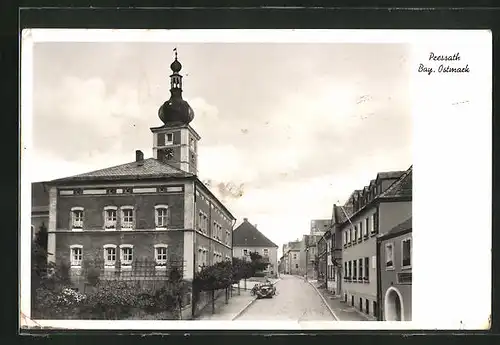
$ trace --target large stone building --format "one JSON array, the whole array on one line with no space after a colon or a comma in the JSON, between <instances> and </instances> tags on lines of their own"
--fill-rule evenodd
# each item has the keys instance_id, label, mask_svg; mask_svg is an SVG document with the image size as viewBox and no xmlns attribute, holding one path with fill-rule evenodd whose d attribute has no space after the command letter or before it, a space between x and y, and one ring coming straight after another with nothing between
<instances>
[{"instance_id":1,"label":"large stone building","mask_svg":"<svg viewBox=\"0 0 500 345\"><path fill-rule=\"evenodd\" d=\"M141 151L135 151L135 160L121 165L33 185L34 194L32 213L32 223L35 228L45 219L48 230L48 249L50 261L67 261L73 270L79 270L85 260L102 259L105 270L126 270L131 268L137 260L148 259L156 262L156 269L160 270L171 262L182 263L183 278L189 280L203 267L225 259L230 259L232 254L232 231L235 219L230 212L198 178L198 142L201 138L190 125L195 113L182 97L182 77L179 73L182 67L176 56L171 66L171 96L159 109L158 115L162 122L161 126L151 128L153 145L153 158L145 158Z\"/></svg>"},{"instance_id":2,"label":"large stone building","mask_svg":"<svg viewBox=\"0 0 500 345\"><path fill-rule=\"evenodd\" d=\"M233 234L233 256L245 260L250 260L250 252L258 252L269 264L265 272L267 275L275 277L278 275L278 246L258 230L256 226L250 223L246 217L243 221L234 231Z\"/></svg>"},{"instance_id":3,"label":"large stone building","mask_svg":"<svg viewBox=\"0 0 500 345\"><path fill-rule=\"evenodd\" d=\"M407 171L403 171L379 173L375 180L371 181L369 185L363 189L353 193L342 210L343 217L338 220L339 226L338 231L342 236L343 250L342 254L343 270L342 296L344 301L350 305L356 307L360 311L373 318L379 316L379 308L377 292L377 235L385 234L395 226L411 217L412 211L412 166Z\"/></svg>"}]
</instances>

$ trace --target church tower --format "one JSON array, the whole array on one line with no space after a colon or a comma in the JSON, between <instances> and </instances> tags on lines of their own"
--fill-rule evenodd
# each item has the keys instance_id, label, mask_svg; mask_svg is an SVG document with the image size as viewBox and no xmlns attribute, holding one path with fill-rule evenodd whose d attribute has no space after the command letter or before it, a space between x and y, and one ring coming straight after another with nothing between
<instances>
[{"instance_id":1,"label":"church tower","mask_svg":"<svg viewBox=\"0 0 500 345\"><path fill-rule=\"evenodd\" d=\"M200 137L196 132L189 124L194 118L194 112L188 103L182 97L182 75L178 73L181 71L182 66L177 57L177 52L174 48L175 58L170 67L172 71L170 78L171 86L170 91L171 95L169 100L167 101L159 108L158 115L163 124L161 127L150 128L153 134L153 158L161 160L186 172L197 175L197 148Z\"/></svg>"}]
</instances>

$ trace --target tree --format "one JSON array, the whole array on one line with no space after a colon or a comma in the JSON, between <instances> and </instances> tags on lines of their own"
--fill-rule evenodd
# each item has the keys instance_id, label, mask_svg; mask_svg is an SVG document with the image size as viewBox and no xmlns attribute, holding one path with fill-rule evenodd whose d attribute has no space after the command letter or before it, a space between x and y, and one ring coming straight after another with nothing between
<instances>
[{"instance_id":1,"label":"tree","mask_svg":"<svg viewBox=\"0 0 500 345\"><path fill-rule=\"evenodd\" d=\"M48 234L47 229L44 222L43 224L39 227L39 231L36 234L34 242L38 246L46 251L47 251L48 241Z\"/></svg>"},{"instance_id":2,"label":"tree","mask_svg":"<svg viewBox=\"0 0 500 345\"><path fill-rule=\"evenodd\" d=\"M247 261L243 260L239 258L233 257L232 262L232 273L233 271L232 279L232 283L238 283L238 293L240 293L240 286L239 281L240 283L241 279L245 279L245 288L246 286L246 279L250 278L253 274L253 271L251 263Z\"/></svg>"},{"instance_id":3,"label":"tree","mask_svg":"<svg viewBox=\"0 0 500 345\"><path fill-rule=\"evenodd\" d=\"M252 271L252 275L255 275L256 272L261 272L267 269L269 262L265 261L263 257L257 252L250 252L251 263Z\"/></svg>"},{"instance_id":4,"label":"tree","mask_svg":"<svg viewBox=\"0 0 500 345\"><path fill-rule=\"evenodd\" d=\"M212 313L216 312L215 311L215 290L221 289L229 287L232 283L233 279L233 274L232 263L229 261L222 261L224 262L219 262L211 266L206 267L196 274L193 281L193 288L196 292L201 291L207 291L211 292L212 304Z\"/></svg>"}]
</instances>

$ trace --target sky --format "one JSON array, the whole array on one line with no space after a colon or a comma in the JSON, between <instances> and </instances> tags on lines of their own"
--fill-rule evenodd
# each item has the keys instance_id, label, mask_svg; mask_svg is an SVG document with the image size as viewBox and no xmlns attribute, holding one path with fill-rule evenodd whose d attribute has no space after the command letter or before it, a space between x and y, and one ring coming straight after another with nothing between
<instances>
[{"instance_id":1,"label":"sky","mask_svg":"<svg viewBox=\"0 0 500 345\"><path fill-rule=\"evenodd\" d=\"M162 125L157 114L159 106L169 98L169 67L173 59L173 48L177 47L179 60L183 66L183 96L193 108L196 116L191 125L202 136L199 145L199 179L212 182L212 191L238 219L236 227L245 217L280 247L309 233L311 219L330 219L333 203L343 203L355 189L361 189L381 171L406 170L412 163L412 126L410 92L409 46L404 44L272 43L98 43L49 42L34 44L33 107L33 123L32 182L50 180L134 161L136 148L142 150L147 158L152 156L152 135L149 128ZM222 182L227 188L217 188Z\"/></svg>"}]
</instances>

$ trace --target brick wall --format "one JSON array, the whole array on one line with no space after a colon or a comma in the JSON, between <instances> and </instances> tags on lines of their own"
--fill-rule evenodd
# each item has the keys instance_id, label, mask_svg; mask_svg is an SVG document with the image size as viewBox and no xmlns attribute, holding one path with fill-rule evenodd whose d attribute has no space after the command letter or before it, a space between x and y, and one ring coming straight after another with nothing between
<instances>
[{"instance_id":1,"label":"brick wall","mask_svg":"<svg viewBox=\"0 0 500 345\"><path fill-rule=\"evenodd\" d=\"M158 204L168 204L170 211L170 227L177 229L184 228L184 194L167 194L139 195L135 194L133 195L101 195L59 196L57 204L57 229L69 229L70 225L71 208L77 206L84 207L85 211L84 220L84 229L103 229L104 223L104 207L111 205L119 207L122 206L135 206L135 220L137 229L155 229L155 211L154 206Z\"/></svg>"}]
</instances>

